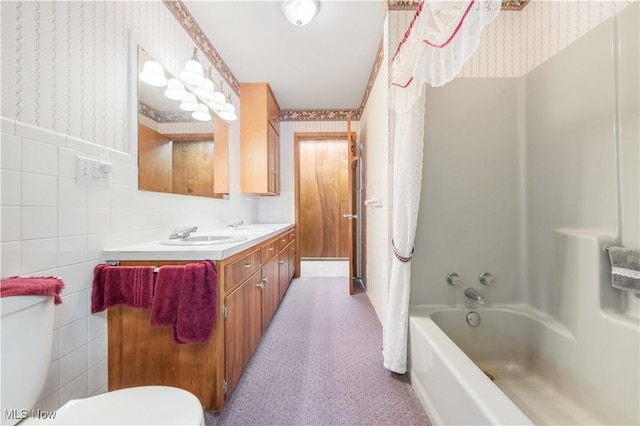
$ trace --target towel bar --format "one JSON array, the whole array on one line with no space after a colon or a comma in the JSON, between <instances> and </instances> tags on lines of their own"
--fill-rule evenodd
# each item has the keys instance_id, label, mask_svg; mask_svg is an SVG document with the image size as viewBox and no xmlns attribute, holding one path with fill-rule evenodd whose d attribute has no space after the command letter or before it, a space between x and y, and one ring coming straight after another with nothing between
<instances>
[{"instance_id":1,"label":"towel bar","mask_svg":"<svg viewBox=\"0 0 640 426\"><path fill-rule=\"evenodd\" d=\"M120 266L120 262L118 261L108 261L104 263L106 263L111 266ZM153 273L158 273L159 269L159 267L158 266L154 266Z\"/></svg>"}]
</instances>

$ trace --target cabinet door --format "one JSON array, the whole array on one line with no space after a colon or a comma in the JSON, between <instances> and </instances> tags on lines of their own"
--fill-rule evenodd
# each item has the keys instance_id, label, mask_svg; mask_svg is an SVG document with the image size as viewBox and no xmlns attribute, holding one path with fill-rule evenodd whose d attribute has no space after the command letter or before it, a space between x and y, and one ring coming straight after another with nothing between
<instances>
[{"instance_id":1,"label":"cabinet door","mask_svg":"<svg viewBox=\"0 0 640 426\"><path fill-rule=\"evenodd\" d=\"M295 244L293 241L289 244L288 251L288 256L289 254L288 263L288 282L289 284L293 278L295 274ZM288 283L287 285L288 288Z\"/></svg>"},{"instance_id":2,"label":"cabinet door","mask_svg":"<svg viewBox=\"0 0 640 426\"><path fill-rule=\"evenodd\" d=\"M280 252L278 256L279 276L279 300L283 300L282 299L288 287L289 263L288 258L288 254L287 250L285 250Z\"/></svg>"},{"instance_id":3,"label":"cabinet door","mask_svg":"<svg viewBox=\"0 0 640 426\"><path fill-rule=\"evenodd\" d=\"M277 103L269 87L267 87L267 118L269 123L274 127L275 131L279 134L279 119L280 111Z\"/></svg>"},{"instance_id":4,"label":"cabinet door","mask_svg":"<svg viewBox=\"0 0 640 426\"><path fill-rule=\"evenodd\" d=\"M260 273L255 273L225 298L225 305L227 309L227 317L225 321L225 342L227 394L226 399L230 396L261 337L261 326L262 322L261 313L261 292L260 288L262 277Z\"/></svg>"},{"instance_id":5,"label":"cabinet door","mask_svg":"<svg viewBox=\"0 0 640 426\"><path fill-rule=\"evenodd\" d=\"M267 125L268 131L268 136L267 140L268 146L268 156L267 160L268 164L268 174L267 178L268 192L274 194L278 194L280 185L279 180L280 171L279 168L279 137L275 129L269 124Z\"/></svg>"},{"instance_id":6,"label":"cabinet door","mask_svg":"<svg viewBox=\"0 0 640 426\"><path fill-rule=\"evenodd\" d=\"M274 257L262 267L262 332L263 334L277 308L279 301L279 271L278 258Z\"/></svg>"}]
</instances>

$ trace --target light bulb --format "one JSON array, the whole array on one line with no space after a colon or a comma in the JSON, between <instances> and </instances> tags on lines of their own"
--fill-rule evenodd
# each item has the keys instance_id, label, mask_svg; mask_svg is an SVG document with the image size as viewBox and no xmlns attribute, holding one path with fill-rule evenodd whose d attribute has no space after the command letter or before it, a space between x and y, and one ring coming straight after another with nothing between
<instances>
[{"instance_id":1,"label":"light bulb","mask_svg":"<svg viewBox=\"0 0 640 426\"><path fill-rule=\"evenodd\" d=\"M193 93L187 92L181 103L179 107L181 109L185 111L195 111L198 105L197 99Z\"/></svg>"},{"instance_id":2,"label":"light bulb","mask_svg":"<svg viewBox=\"0 0 640 426\"><path fill-rule=\"evenodd\" d=\"M214 92L214 85L213 81L207 78L204 78L193 91L197 96L201 97L204 101L209 101L213 98Z\"/></svg>"},{"instance_id":3,"label":"light bulb","mask_svg":"<svg viewBox=\"0 0 640 426\"><path fill-rule=\"evenodd\" d=\"M219 91L215 91L217 92L214 92L212 98L207 104L210 108L216 112L223 111L226 107L226 100L224 94Z\"/></svg>"},{"instance_id":4,"label":"light bulb","mask_svg":"<svg viewBox=\"0 0 640 426\"><path fill-rule=\"evenodd\" d=\"M165 76L164 71L161 65L154 61L150 60L145 62L143 66L143 71L139 75L140 79L144 82L152 86L158 87L162 87L168 84Z\"/></svg>"},{"instance_id":5,"label":"light bulb","mask_svg":"<svg viewBox=\"0 0 640 426\"><path fill-rule=\"evenodd\" d=\"M225 109L219 112L218 113L219 116L226 121L233 121L237 120L237 116L235 112L235 108L232 103L228 103L225 105Z\"/></svg>"},{"instance_id":6,"label":"light bulb","mask_svg":"<svg viewBox=\"0 0 640 426\"><path fill-rule=\"evenodd\" d=\"M204 74L202 65L197 61L192 59L186 62L184 69L180 75L181 78L186 82L192 85L196 86L201 83L204 79Z\"/></svg>"},{"instance_id":7,"label":"light bulb","mask_svg":"<svg viewBox=\"0 0 640 426\"><path fill-rule=\"evenodd\" d=\"M202 121L210 121L212 118L206 105L202 104L198 104L196 109L192 113L192 117L197 120Z\"/></svg>"},{"instance_id":8,"label":"light bulb","mask_svg":"<svg viewBox=\"0 0 640 426\"><path fill-rule=\"evenodd\" d=\"M183 84L176 79L172 77L168 82L167 88L164 93L167 98L174 100L182 100L186 95L186 91Z\"/></svg>"}]
</instances>

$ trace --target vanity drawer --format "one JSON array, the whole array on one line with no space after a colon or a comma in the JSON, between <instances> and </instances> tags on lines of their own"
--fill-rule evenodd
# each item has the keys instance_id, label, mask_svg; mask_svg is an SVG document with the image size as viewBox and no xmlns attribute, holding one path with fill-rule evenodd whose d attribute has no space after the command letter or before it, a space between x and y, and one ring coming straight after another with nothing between
<instances>
[{"instance_id":1,"label":"vanity drawer","mask_svg":"<svg viewBox=\"0 0 640 426\"><path fill-rule=\"evenodd\" d=\"M289 258L293 257L295 254L295 245L293 242L289 244L288 249L288 254Z\"/></svg>"},{"instance_id":2,"label":"vanity drawer","mask_svg":"<svg viewBox=\"0 0 640 426\"><path fill-rule=\"evenodd\" d=\"M280 235L278 238L278 250L279 252L285 249L287 245L289 242L289 236L287 232L286 234Z\"/></svg>"},{"instance_id":3,"label":"vanity drawer","mask_svg":"<svg viewBox=\"0 0 640 426\"><path fill-rule=\"evenodd\" d=\"M237 260L230 264L225 266L225 291L230 289L243 282L247 278L249 277L259 269L261 265L260 261L261 255L260 250L257 250Z\"/></svg>"},{"instance_id":4,"label":"vanity drawer","mask_svg":"<svg viewBox=\"0 0 640 426\"><path fill-rule=\"evenodd\" d=\"M279 240L275 239L268 242L261 247L261 260L262 264L266 263L277 254L278 250L277 251L278 245L278 241Z\"/></svg>"},{"instance_id":5,"label":"vanity drawer","mask_svg":"<svg viewBox=\"0 0 640 426\"><path fill-rule=\"evenodd\" d=\"M296 231L293 230L289 231L288 235L289 239L290 242L295 240L295 232Z\"/></svg>"}]
</instances>

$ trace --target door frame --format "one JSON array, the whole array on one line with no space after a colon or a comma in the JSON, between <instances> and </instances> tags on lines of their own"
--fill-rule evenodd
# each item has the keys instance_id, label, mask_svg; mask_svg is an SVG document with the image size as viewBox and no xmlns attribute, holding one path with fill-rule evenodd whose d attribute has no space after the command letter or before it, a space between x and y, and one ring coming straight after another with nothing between
<instances>
[{"instance_id":1,"label":"door frame","mask_svg":"<svg viewBox=\"0 0 640 426\"><path fill-rule=\"evenodd\" d=\"M349 130L345 132L294 132L294 181L295 215L295 247L297 255L296 258L296 277L300 276L300 270L301 255L300 244L301 240L300 231L300 142L311 140L344 140L348 142L347 155L352 156L351 144L355 142L355 132ZM354 275L352 272L357 254L353 249L356 237L355 232L351 231L352 236L350 244L351 249L350 252L349 265L350 275ZM352 210L355 206L356 188L350 187L349 192L351 196ZM353 283L353 276L349 276L349 293L354 294ZM351 168L352 161L347 163L348 173L352 173ZM353 186L350 178L350 185ZM351 229L355 228L352 224ZM356 214L355 210L352 214Z\"/></svg>"}]
</instances>

